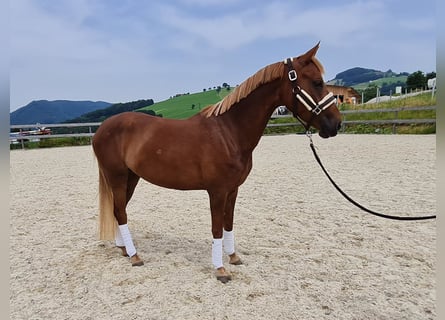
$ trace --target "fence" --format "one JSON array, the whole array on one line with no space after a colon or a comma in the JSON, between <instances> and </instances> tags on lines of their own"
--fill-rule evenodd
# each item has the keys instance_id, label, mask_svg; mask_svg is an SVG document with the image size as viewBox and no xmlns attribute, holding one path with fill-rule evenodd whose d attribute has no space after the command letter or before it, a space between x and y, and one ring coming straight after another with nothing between
<instances>
[{"instance_id":1,"label":"fence","mask_svg":"<svg viewBox=\"0 0 445 320\"><path fill-rule=\"evenodd\" d=\"M396 126L406 124L436 124L436 118L410 119L399 119L399 113L403 111L425 111L436 110L436 106L421 106L419 107L405 107L386 109L372 109L350 110L345 110L341 112L343 118L342 123L342 131L349 125L354 125L363 124L374 125L387 124L393 125L393 133L396 133ZM347 120L348 115L353 115L360 114L363 113L393 113L394 119L361 120ZM297 122L295 123L284 123L268 124L268 127L290 126L294 125L295 126L302 125ZM288 118L288 115L276 115L271 118Z\"/></svg>"},{"instance_id":2,"label":"fence","mask_svg":"<svg viewBox=\"0 0 445 320\"><path fill-rule=\"evenodd\" d=\"M10 144L16 142L21 144L24 150L24 141L30 141L39 139L56 138L82 137L91 137L95 134L91 128L100 126L101 122L93 122L91 123L74 123L52 124L45 124L23 125L11 125L9 129L18 129L20 130L17 135L12 135L10 134L9 138ZM29 134L21 135L23 129L37 128L71 128L88 127L88 133L76 133L54 134Z\"/></svg>"},{"instance_id":3,"label":"fence","mask_svg":"<svg viewBox=\"0 0 445 320\"><path fill-rule=\"evenodd\" d=\"M436 106L425 106L423 107L405 107L389 109L375 109L347 110L341 111L343 118L342 122L343 126L362 124L369 124L373 125L384 124L392 124L394 133L397 125L406 124L436 124L436 118L414 119L398 119L399 112L406 111L423 111L436 110ZM100 126L101 122L92 122L90 123L75 123L53 124L14 125L10 125L10 129L26 129L39 127L52 128L69 128L88 127L88 133L73 133L59 134L39 135L41 134L21 135L18 131L18 135L12 136L10 135L9 140L11 144L14 140L22 143L22 148L24 148L24 140L55 138L80 137L92 137L94 134L93 128ZM394 113L394 119L386 120L347 120L348 115L362 113ZM300 122L293 122L289 123L269 123L266 127L295 126L301 126ZM271 119L280 118L289 118L289 115L273 115Z\"/></svg>"}]
</instances>

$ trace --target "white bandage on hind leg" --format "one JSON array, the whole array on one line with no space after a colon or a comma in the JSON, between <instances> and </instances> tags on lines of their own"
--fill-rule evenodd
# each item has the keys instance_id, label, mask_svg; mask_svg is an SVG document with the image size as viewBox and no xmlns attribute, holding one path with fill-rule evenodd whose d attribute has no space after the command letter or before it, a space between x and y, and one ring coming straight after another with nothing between
<instances>
[{"instance_id":1,"label":"white bandage on hind leg","mask_svg":"<svg viewBox=\"0 0 445 320\"><path fill-rule=\"evenodd\" d=\"M119 227L116 227L115 238L115 243L117 247L124 247L125 245L125 244L122 237Z\"/></svg>"},{"instance_id":2,"label":"white bandage on hind leg","mask_svg":"<svg viewBox=\"0 0 445 320\"><path fill-rule=\"evenodd\" d=\"M217 269L223 266L222 256L223 244L223 240L221 239L213 239L212 246L212 262L216 270Z\"/></svg>"},{"instance_id":3,"label":"white bandage on hind leg","mask_svg":"<svg viewBox=\"0 0 445 320\"><path fill-rule=\"evenodd\" d=\"M135 255L136 254L136 250L127 224L123 224L125 225L119 225L119 230L123 240L123 242L125 245L126 251L129 257L131 257Z\"/></svg>"},{"instance_id":4,"label":"white bandage on hind leg","mask_svg":"<svg viewBox=\"0 0 445 320\"><path fill-rule=\"evenodd\" d=\"M223 242L224 252L229 255L235 253L234 235L233 231L234 230L230 231L223 230Z\"/></svg>"}]
</instances>

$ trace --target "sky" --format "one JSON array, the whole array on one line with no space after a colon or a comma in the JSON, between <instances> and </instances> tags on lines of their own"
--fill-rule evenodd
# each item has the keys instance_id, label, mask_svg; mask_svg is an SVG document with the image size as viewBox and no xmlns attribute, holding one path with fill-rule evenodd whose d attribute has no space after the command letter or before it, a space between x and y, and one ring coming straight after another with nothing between
<instances>
[{"instance_id":1,"label":"sky","mask_svg":"<svg viewBox=\"0 0 445 320\"><path fill-rule=\"evenodd\" d=\"M10 111L16 110L34 100L81 100L104 101L113 103L147 99L162 101L178 93L192 93L227 82L231 87L239 84L263 67L289 57L301 55L320 41L320 48L317 54L325 69L324 80L331 80L339 73L353 67L371 68L383 71L390 69L395 72L436 71L436 5L410 0L341 0L337 1L267 0L246 1L236 0L175 0L171 1L99 0L10 0Z\"/></svg>"}]
</instances>

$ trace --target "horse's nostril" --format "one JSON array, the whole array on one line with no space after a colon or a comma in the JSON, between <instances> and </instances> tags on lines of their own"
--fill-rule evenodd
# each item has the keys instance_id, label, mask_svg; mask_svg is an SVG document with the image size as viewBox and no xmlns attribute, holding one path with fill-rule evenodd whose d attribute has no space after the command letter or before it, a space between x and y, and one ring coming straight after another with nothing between
<instances>
[{"instance_id":1,"label":"horse's nostril","mask_svg":"<svg viewBox=\"0 0 445 320\"><path fill-rule=\"evenodd\" d=\"M340 121L337 126L337 130L338 132L341 128L341 124L342 125L341 121Z\"/></svg>"}]
</instances>

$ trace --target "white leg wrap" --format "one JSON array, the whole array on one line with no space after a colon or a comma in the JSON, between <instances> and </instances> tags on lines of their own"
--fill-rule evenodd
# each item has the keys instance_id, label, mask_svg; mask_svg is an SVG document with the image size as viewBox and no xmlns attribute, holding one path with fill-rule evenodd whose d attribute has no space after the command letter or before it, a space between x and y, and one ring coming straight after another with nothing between
<instances>
[{"instance_id":1,"label":"white leg wrap","mask_svg":"<svg viewBox=\"0 0 445 320\"><path fill-rule=\"evenodd\" d=\"M125 245L124 241L121 234L119 227L116 227L115 238L115 242L116 246L120 247L124 247Z\"/></svg>"},{"instance_id":2,"label":"white leg wrap","mask_svg":"<svg viewBox=\"0 0 445 320\"><path fill-rule=\"evenodd\" d=\"M223 230L223 242L224 252L229 255L235 253L234 235L233 231L234 230L230 231Z\"/></svg>"},{"instance_id":3,"label":"white leg wrap","mask_svg":"<svg viewBox=\"0 0 445 320\"><path fill-rule=\"evenodd\" d=\"M213 239L212 246L212 262L216 270L217 268L223 267L222 254L223 248L223 239Z\"/></svg>"},{"instance_id":4,"label":"white leg wrap","mask_svg":"<svg viewBox=\"0 0 445 320\"><path fill-rule=\"evenodd\" d=\"M123 242L125 245L126 251L129 257L131 257L135 255L136 254L136 250L134 246L130 232L127 224L123 224L125 225L119 225L119 230L123 240Z\"/></svg>"}]
</instances>

